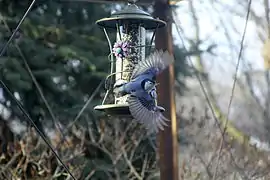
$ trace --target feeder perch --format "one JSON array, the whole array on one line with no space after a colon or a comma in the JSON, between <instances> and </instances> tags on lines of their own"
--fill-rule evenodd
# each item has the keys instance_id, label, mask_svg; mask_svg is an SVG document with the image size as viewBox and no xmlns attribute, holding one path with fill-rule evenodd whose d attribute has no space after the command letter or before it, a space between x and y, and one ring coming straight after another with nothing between
<instances>
[{"instance_id":1,"label":"feeder perch","mask_svg":"<svg viewBox=\"0 0 270 180\"><path fill-rule=\"evenodd\" d=\"M108 18L104 18L97 21L96 20L96 24L102 27L107 38L110 49L110 53L109 57L111 64L111 73L107 77L106 81L107 87L107 91L103 100L102 105L97 105L94 109L99 111L103 111L110 115L121 115L128 116L130 115L129 108L127 101L128 95L123 96L119 97L114 96L114 102L109 103L105 104L108 94L113 91L113 87L114 83L121 82L129 82L133 70L135 66L139 61L143 61L145 58L145 54L146 48L151 48L154 39L155 33L157 29L165 26L167 22L157 19L153 18L150 14L144 11L139 8L133 3L129 3L124 9L114 13ZM116 42L112 45L107 33L107 29L112 29L116 31ZM146 46L146 30L154 30L151 40L150 44Z\"/></svg>"}]
</instances>

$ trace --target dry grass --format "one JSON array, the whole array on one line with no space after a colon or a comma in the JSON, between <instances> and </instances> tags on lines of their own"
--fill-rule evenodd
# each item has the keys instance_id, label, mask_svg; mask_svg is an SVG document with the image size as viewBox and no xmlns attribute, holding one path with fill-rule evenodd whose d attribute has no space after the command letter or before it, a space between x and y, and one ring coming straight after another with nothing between
<instances>
[{"instance_id":1,"label":"dry grass","mask_svg":"<svg viewBox=\"0 0 270 180\"><path fill-rule=\"evenodd\" d=\"M128 180L132 179L145 180L152 180L159 179L158 166L156 159L156 150L154 146L154 141L149 140L143 127L128 119L102 118L94 123L90 121L86 125L73 127L72 132L67 136L68 144L61 142L60 135L56 135L51 141L54 147L58 147L57 152L61 158L69 168L75 177L79 179L101 179ZM189 180L208 180L212 179L216 171L216 176L215 180L232 180L230 179L259 180L270 179L269 171L270 159L268 153L260 151L254 147L249 146L247 147L240 145L235 141L225 136L226 140L221 152L219 164L217 169L217 162L221 137L220 132L210 115L207 109L199 112L194 108L183 108L178 114L180 128L179 132L180 152L180 179ZM52 153L32 128L23 135L20 140L9 142L7 153L3 153L0 162L1 175L0 179L22 180L25 179L71 179L61 166Z\"/></svg>"},{"instance_id":2,"label":"dry grass","mask_svg":"<svg viewBox=\"0 0 270 180\"><path fill-rule=\"evenodd\" d=\"M150 178L156 172L157 166L155 161L156 157L154 148L150 145L149 140L144 131L136 124L129 120L111 119L101 119L95 126L89 123L89 127L83 126L78 126L73 128L72 132L67 137L68 143L61 142L61 136L57 135L51 141L54 147L58 147L57 152L63 161L68 167L75 177L79 179L143 179ZM19 141L10 142L8 148L8 153L2 154L2 159L0 164L1 170L1 175L0 179L12 179L16 180L23 179L71 179L68 175L57 161L53 154L46 145L32 129L27 132Z\"/></svg>"}]
</instances>

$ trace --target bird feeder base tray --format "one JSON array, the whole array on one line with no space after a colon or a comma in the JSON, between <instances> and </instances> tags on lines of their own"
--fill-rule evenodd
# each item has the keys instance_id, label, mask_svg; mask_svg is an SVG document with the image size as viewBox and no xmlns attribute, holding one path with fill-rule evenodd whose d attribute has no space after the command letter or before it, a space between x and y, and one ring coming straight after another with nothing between
<instances>
[{"instance_id":1,"label":"bird feeder base tray","mask_svg":"<svg viewBox=\"0 0 270 180\"><path fill-rule=\"evenodd\" d=\"M101 111L107 113L109 115L126 116L131 116L129 109L129 108L128 104L107 104L103 105L98 105L93 108L96 110Z\"/></svg>"}]
</instances>

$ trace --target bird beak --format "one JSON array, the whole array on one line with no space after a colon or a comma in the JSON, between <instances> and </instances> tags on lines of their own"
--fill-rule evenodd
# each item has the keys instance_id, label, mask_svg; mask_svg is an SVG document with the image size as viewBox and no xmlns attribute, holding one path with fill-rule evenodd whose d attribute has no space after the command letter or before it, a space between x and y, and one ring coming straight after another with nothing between
<instances>
[{"instance_id":1,"label":"bird beak","mask_svg":"<svg viewBox=\"0 0 270 180\"><path fill-rule=\"evenodd\" d=\"M161 83L156 83L155 86L157 86Z\"/></svg>"}]
</instances>

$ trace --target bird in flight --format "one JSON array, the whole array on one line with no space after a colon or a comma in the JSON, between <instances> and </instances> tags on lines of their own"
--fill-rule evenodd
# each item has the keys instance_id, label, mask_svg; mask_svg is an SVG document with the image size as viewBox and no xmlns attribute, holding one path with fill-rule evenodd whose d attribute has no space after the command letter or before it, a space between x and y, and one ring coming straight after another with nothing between
<instances>
[{"instance_id":1,"label":"bird in flight","mask_svg":"<svg viewBox=\"0 0 270 180\"><path fill-rule=\"evenodd\" d=\"M129 107L130 112L134 119L141 123L145 125L149 133L156 133L160 130L164 130L164 126L167 126L166 121L170 121L163 116L162 112L166 110L162 107L157 105L156 78L158 74L159 74L171 64L175 61L172 55L170 55L168 51L157 50L149 55L144 61L140 61L135 67L131 76L131 80L129 82L122 80L117 81L114 85L114 95L119 96L129 95L127 100Z\"/></svg>"}]
</instances>

